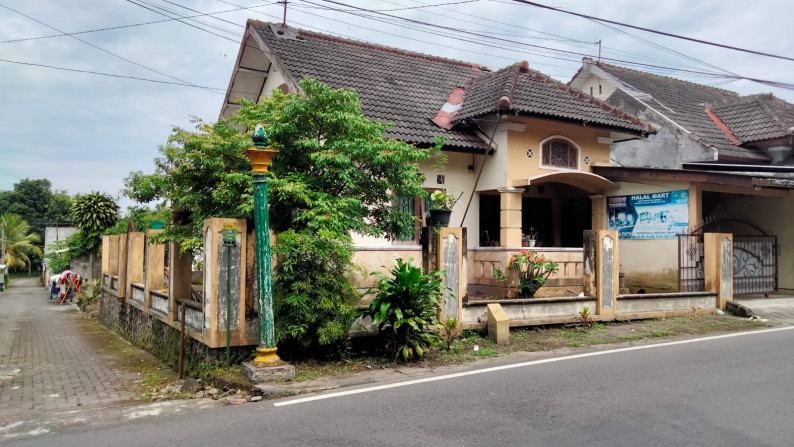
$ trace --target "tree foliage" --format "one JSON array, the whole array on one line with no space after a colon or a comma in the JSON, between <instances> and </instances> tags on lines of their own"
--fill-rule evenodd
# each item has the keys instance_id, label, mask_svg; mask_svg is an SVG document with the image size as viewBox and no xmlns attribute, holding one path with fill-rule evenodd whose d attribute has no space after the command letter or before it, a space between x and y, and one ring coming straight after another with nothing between
<instances>
[{"instance_id":1,"label":"tree foliage","mask_svg":"<svg viewBox=\"0 0 794 447\"><path fill-rule=\"evenodd\" d=\"M430 152L383 136L386 125L371 121L362 115L359 99L355 91L330 88L316 80L308 79L299 83L304 95L286 94L274 89L274 95L258 104L242 100L238 122L251 130L259 123L265 125L274 147L280 150L271 165L273 191L271 203L272 225L274 231L283 231L289 228L299 230L312 224L340 232L354 231L360 234L393 238L404 228L413 224L413 217L394 207L394 195L413 197L424 195L418 163L430 157Z\"/></svg>"},{"instance_id":2,"label":"tree foliage","mask_svg":"<svg viewBox=\"0 0 794 447\"><path fill-rule=\"evenodd\" d=\"M184 251L201 245L201 222L209 217L251 218L253 213L251 167L243 152L252 142L234 126L252 129L263 123L271 139L271 146L279 150L271 165L269 179L270 224L276 235L273 251L277 258L274 281L274 304L277 338L281 344L295 347L305 354L333 351L345 340L360 298L350 283L353 250L351 233L392 238L413 223L413 216L400 211L394 205L394 195L422 196L422 178L417 163L430 157L430 151L382 137L386 125L369 121L362 114L359 100L355 91L333 90L314 79L300 82L301 94L285 94L278 90L258 104L242 100L240 112L233 120L207 124L198 121L194 133L177 127L166 144L160 147L153 174L133 173L125 180L126 194L140 202L167 200L174 209L191 210L193 223L179 227L172 225L160 237L180 242Z\"/></svg>"},{"instance_id":3,"label":"tree foliage","mask_svg":"<svg viewBox=\"0 0 794 447\"><path fill-rule=\"evenodd\" d=\"M118 206L112 197L106 194L97 192L86 194L78 195L73 198L71 212L72 220L75 226L80 229L80 233L73 236L70 242L69 246L72 257L82 254L96 251L101 244L101 238L107 229L113 226L118 219Z\"/></svg>"},{"instance_id":4,"label":"tree foliage","mask_svg":"<svg viewBox=\"0 0 794 447\"><path fill-rule=\"evenodd\" d=\"M141 203L151 203L166 199L175 210L190 210L192 223L181 225L169 225L159 237L164 240L171 240L180 243L183 251L190 251L201 246L201 232L204 219L215 217L251 218L253 205L250 164L242 152L251 145L251 141L228 121L208 124L194 118L195 132L176 127L166 144L159 147L160 157L155 159L155 173L145 174L139 171L131 173L125 180L125 194Z\"/></svg>"},{"instance_id":5,"label":"tree foliage","mask_svg":"<svg viewBox=\"0 0 794 447\"><path fill-rule=\"evenodd\" d=\"M69 212L71 205L71 199L65 191L57 190L53 191L51 183L48 179L37 179L33 180L25 178L13 185L13 189L8 191L0 191L0 214L9 213L16 214L29 224L30 232L39 236L39 240L34 244L38 244L45 239L45 227L54 225L60 220L60 226L68 226ZM40 254L33 252L29 254L32 266L37 267L40 263Z\"/></svg>"},{"instance_id":6,"label":"tree foliage","mask_svg":"<svg viewBox=\"0 0 794 447\"><path fill-rule=\"evenodd\" d=\"M0 216L0 226L4 231L6 242L6 253L0 253L0 261L4 258L7 266L11 269L22 269L31 265L33 255L41 256L42 250L34 244L40 241L39 235L31 232L30 225L17 214L9 213L5 213Z\"/></svg>"}]
</instances>

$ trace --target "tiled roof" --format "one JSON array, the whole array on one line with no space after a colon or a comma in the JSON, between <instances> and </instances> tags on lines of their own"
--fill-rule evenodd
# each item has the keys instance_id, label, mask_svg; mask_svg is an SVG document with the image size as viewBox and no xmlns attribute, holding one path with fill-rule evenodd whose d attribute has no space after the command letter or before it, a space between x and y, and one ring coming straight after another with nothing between
<instances>
[{"instance_id":1,"label":"tiled roof","mask_svg":"<svg viewBox=\"0 0 794 447\"><path fill-rule=\"evenodd\" d=\"M387 129L384 135L388 137L419 144L432 145L436 136L447 136L445 147L466 150L480 150L488 148L485 142L470 132L440 128L430 121L456 87L463 85L482 71L472 64L355 41L298 29L297 39L280 38L275 35L268 23L249 20L249 24L262 38L280 62L297 81L309 76L335 88L356 89L361 101L363 113L370 119L384 123L393 123L394 127Z\"/></svg>"},{"instance_id":2,"label":"tiled roof","mask_svg":"<svg viewBox=\"0 0 794 447\"><path fill-rule=\"evenodd\" d=\"M519 70L518 65L479 78L485 72L478 65L302 30L293 30L277 36L278 25L249 20L248 24L265 43L271 54L288 72L296 82L304 78L314 78L334 88L354 89L358 93L365 116L378 122L395 124L384 133L388 137L423 145L433 145L437 136L448 137L443 147L454 150L475 151L487 149L487 144L475 134L471 127L461 122L459 113L469 109L468 117L496 112L501 90L506 86L501 81L505 74ZM515 111L565 120L585 121L638 134L647 131L641 122L624 114L609 110L606 104L593 104L580 93L534 71L519 75L511 89ZM444 105L450 100L459 100L453 92L468 85L473 89L471 95L466 92L462 108L458 111L459 101Z\"/></svg>"},{"instance_id":3,"label":"tiled roof","mask_svg":"<svg viewBox=\"0 0 794 447\"><path fill-rule=\"evenodd\" d=\"M717 109L727 104L734 104L740 97L737 93L725 90L676 79L594 61L586 58L585 62L594 64L609 74L635 90L651 95L653 100L645 100L658 111L693 134L692 136L703 144L713 147L718 150L720 160L726 160L752 162L767 162L771 159L764 153L755 149L740 147L732 143L726 135L704 110L708 109Z\"/></svg>"},{"instance_id":4,"label":"tiled roof","mask_svg":"<svg viewBox=\"0 0 794 447\"><path fill-rule=\"evenodd\" d=\"M526 62L514 64L496 72L481 75L465 86L466 97L462 108L452 120L458 122L475 117L496 112L500 110L527 115L543 116L618 129L626 129L636 133L643 132L656 133L647 124L605 103L590 97L560 82L529 68Z\"/></svg>"},{"instance_id":5,"label":"tiled roof","mask_svg":"<svg viewBox=\"0 0 794 447\"><path fill-rule=\"evenodd\" d=\"M714 108L713 111L738 139L745 143L784 137L794 134L794 105L788 103L769 94L759 94L745 97L735 103Z\"/></svg>"}]
</instances>

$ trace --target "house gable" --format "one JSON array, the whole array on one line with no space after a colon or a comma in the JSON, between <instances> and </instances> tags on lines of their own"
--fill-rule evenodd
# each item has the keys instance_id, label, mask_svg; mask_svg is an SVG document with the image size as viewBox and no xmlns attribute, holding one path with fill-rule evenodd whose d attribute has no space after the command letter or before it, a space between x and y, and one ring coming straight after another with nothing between
<instances>
[{"instance_id":1,"label":"house gable","mask_svg":"<svg viewBox=\"0 0 794 447\"><path fill-rule=\"evenodd\" d=\"M753 163L768 163L771 159L767 154L753 147L740 146L716 124L706 110L734 103L741 98L738 94L725 90L621 67L600 63L585 57L582 67L569 84L587 93L593 91L594 96L629 112L641 119L650 121L668 128L654 138L649 138L645 151L668 150L663 159L669 159L671 146L676 146L676 160L657 167L680 167L681 163L692 161L713 161ZM644 155L654 158L654 154L649 153L624 162L642 167ZM637 153L637 144L630 144L629 153ZM664 134L676 139L675 145L670 139L664 138ZM644 163L649 167L653 167L653 163Z\"/></svg>"}]
</instances>

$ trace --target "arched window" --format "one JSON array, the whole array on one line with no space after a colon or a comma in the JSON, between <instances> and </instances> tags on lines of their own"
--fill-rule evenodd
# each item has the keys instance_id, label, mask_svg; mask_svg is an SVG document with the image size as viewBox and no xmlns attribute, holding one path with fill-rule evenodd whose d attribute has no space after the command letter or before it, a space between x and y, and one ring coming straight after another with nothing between
<instances>
[{"instance_id":1,"label":"arched window","mask_svg":"<svg viewBox=\"0 0 794 447\"><path fill-rule=\"evenodd\" d=\"M577 146L572 142L566 139L558 137L552 137L541 142L542 160L542 164L547 167L573 169L578 169L578 165L579 151Z\"/></svg>"}]
</instances>

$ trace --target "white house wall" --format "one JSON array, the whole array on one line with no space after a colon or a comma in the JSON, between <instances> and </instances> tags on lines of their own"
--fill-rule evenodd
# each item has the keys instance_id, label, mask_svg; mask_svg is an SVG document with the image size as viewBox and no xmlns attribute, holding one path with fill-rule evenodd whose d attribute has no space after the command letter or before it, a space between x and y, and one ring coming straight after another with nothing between
<instances>
[{"instance_id":1,"label":"white house wall","mask_svg":"<svg viewBox=\"0 0 794 447\"><path fill-rule=\"evenodd\" d=\"M468 247L475 247L479 245L478 229L479 203L477 194L473 197L464 221L460 224L473 191L476 174L468 171L468 167L472 160L472 154L455 153L449 152L447 164L443 170L436 171L433 166L436 160L432 158L420 164L420 171L426 178L423 187L430 189L443 189L456 196L461 195L452 212L450 226L455 227L468 227ZM360 249L370 247L374 248L395 246L396 250L400 248L384 238L378 238L353 234L353 244ZM444 175L443 183L438 183L438 175ZM475 159L481 160L483 156L475 155Z\"/></svg>"},{"instance_id":2,"label":"white house wall","mask_svg":"<svg viewBox=\"0 0 794 447\"><path fill-rule=\"evenodd\" d=\"M280 86L286 82L286 81L283 75L280 71L277 71L277 66L274 64L272 64L270 69L269 74L262 88L260 96L265 97L272 96L272 91Z\"/></svg>"}]
</instances>

